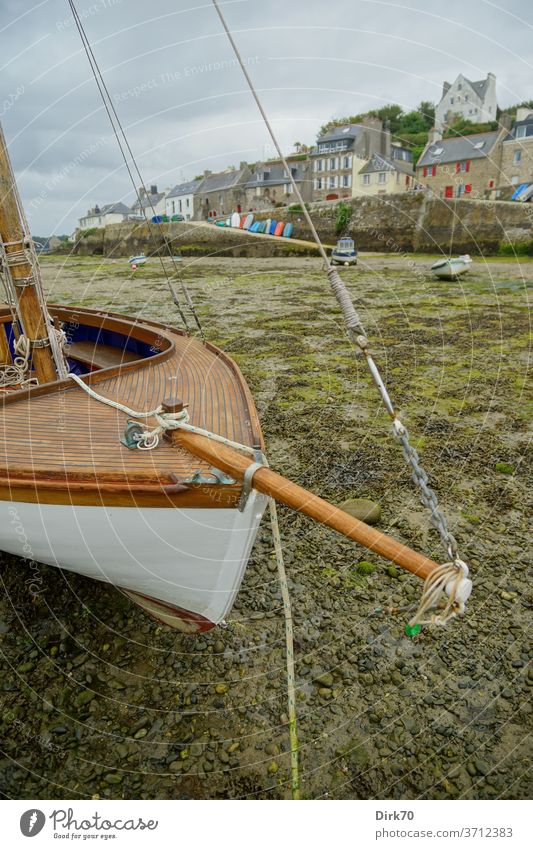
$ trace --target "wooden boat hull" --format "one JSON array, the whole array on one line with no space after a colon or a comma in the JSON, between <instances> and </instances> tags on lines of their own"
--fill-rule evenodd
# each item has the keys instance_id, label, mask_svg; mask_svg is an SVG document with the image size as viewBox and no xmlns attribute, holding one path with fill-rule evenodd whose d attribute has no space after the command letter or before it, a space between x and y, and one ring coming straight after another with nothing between
<instances>
[{"instance_id":1,"label":"wooden boat hull","mask_svg":"<svg viewBox=\"0 0 533 849\"><path fill-rule=\"evenodd\" d=\"M222 621L231 609L240 586L266 503L266 498L253 491L243 512L233 509L185 508L146 508L39 504L0 501L0 549L7 552L112 584L131 593L134 600L158 618L172 617L174 626L188 631L205 630Z\"/></svg>"},{"instance_id":2,"label":"wooden boat hull","mask_svg":"<svg viewBox=\"0 0 533 849\"><path fill-rule=\"evenodd\" d=\"M214 468L164 438L154 451L131 450L121 442L129 416L93 399L69 379L1 395L2 423L0 438L0 550L116 585L156 618L188 632L211 627L225 618L238 592L267 498L252 492L242 513L238 508L242 485L228 476L219 479ZM138 410L154 409L171 393L186 402L192 423L260 451L264 445L260 425L248 387L235 363L216 347L161 324L93 310L49 306L54 319L61 322L67 336L69 362L97 392ZM0 332L12 341L10 311L0 309Z\"/></svg>"}]
</instances>

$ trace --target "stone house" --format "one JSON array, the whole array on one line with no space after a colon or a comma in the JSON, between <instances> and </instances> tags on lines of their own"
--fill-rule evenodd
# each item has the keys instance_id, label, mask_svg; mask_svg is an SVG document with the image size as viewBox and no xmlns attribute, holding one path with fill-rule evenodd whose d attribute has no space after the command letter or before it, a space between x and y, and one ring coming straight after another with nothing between
<instances>
[{"instance_id":1,"label":"stone house","mask_svg":"<svg viewBox=\"0 0 533 849\"><path fill-rule=\"evenodd\" d=\"M498 184L497 196L501 196L507 188L507 194L509 186L514 187L526 183L533 183L533 110L521 106L517 111L515 123L508 136L504 139L502 147L501 174Z\"/></svg>"},{"instance_id":2,"label":"stone house","mask_svg":"<svg viewBox=\"0 0 533 849\"><path fill-rule=\"evenodd\" d=\"M359 161L355 159L352 193L352 197L363 196L401 193L413 190L415 183L415 176L411 154L398 146L394 145L391 148L391 156L374 153L368 161L361 167ZM359 171L355 171L356 167L359 167Z\"/></svg>"},{"instance_id":3,"label":"stone house","mask_svg":"<svg viewBox=\"0 0 533 849\"><path fill-rule=\"evenodd\" d=\"M285 168L281 162L272 161L258 164L253 168L251 179L244 184L244 196L243 211L257 211L268 210L280 205L285 206L296 202L292 186ZM292 159L288 158L287 164L305 202L310 202L313 198L312 163L310 159Z\"/></svg>"},{"instance_id":4,"label":"stone house","mask_svg":"<svg viewBox=\"0 0 533 849\"><path fill-rule=\"evenodd\" d=\"M241 212L244 208L245 197L244 184L250 180L252 175L249 166L242 162L239 169L232 169L216 174L206 173L202 182L195 195L195 218L204 220L229 215L234 211Z\"/></svg>"},{"instance_id":5,"label":"stone house","mask_svg":"<svg viewBox=\"0 0 533 849\"><path fill-rule=\"evenodd\" d=\"M390 133L384 129L381 120L367 116L362 123L334 127L323 135L318 137L316 145L311 154L313 165L313 201L334 201L352 197L352 191L354 167L354 160L369 160L375 152L390 156Z\"/></svg>"},{"instance_id":6,"label":"stone house","mask_svg":"<svg viewBox=\"0 0 533 849\"><path fill-rule=\"evenodd\" d=\"M462 74L458 75L454 83L444 82L442 97L436 108L435 119L435 125L437 129L442 130L457 118L461 118L476 123L493 121L497 120L496 78L493 73L489 73L484 80L471 81Z\"/></svg>"},{"instance_id":7,"label":"stone house","mask_svg":"<svg viewBox=\"0 0 533 849\"><path fill-rule=\"evenodd\" d=\"M87 214L79 219L79 229L83 230L104 227L110 224L121 223L132 216L132 210L123 203L119 202L98 207L98 205L88 210Z\"/></svg>"},{"instance_id":8,"label":"stone house","mask_svg":"<svg viewBox=\"0 0 533 849\"><path fill-rule=\"evenodd\" d=\"M463 197L484 198L493 196L495 190L501 179L503 142L509 131L503 128L499 130L445 139L440 138L440 133L433 131L430 135L431 140L426 146L416 166L416 177L418 182L436 196L446 198Z\"/></svg>"},{"instance_id":9,"label":"stone house","mask_svg":"<svg viewBox=\"0 0 533 849\"><path fill-rule=\"evenodd\" d=\"M179 184L170 190L165 199L166 214L170 218L175 214L183 215L186 221L193 219L197 210L198 202L197 204L198 193L204 181L202 177L194 180Z\"/></svg>"}]
</instances>

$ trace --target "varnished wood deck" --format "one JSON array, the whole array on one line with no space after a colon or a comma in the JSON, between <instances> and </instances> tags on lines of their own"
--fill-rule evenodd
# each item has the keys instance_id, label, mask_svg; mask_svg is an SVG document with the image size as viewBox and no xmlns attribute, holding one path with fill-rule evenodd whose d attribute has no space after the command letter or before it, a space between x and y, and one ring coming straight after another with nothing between
<instances>
[{"instance_id":1,"label":"varnished wood deck","mask_svg":"<svg viewBox=\"0 0 533 849\"><path fill-rule=\"evenodd\" d=\"M120 443L128 416L88 397L85 392L70 380L4 395L2 399L2 425L0 429L0 499L58 503L161 506L233 506L240 492L240 486L179 486L197 470L208 472L208 465L164 439L154 451L129 450ZM153 357L93 372L86 380L101 394L139 411L156 408L165 397L176 396L187 404L192 423L241 443L252 446L262 445L261 431L251 396L242 376L233 361L217 349L162 325L89 310L51 307L51 312L63 321L111 328L149 343L159 352Z\"/></svg>"}]
</instances>

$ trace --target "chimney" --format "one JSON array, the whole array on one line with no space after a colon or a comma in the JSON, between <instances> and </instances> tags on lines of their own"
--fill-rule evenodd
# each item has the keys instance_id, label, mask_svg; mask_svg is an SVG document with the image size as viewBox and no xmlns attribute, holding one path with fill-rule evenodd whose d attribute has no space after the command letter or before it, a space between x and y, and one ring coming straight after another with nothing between
<instances>
[{"instance_id":1,"label":"chimney","mask_svg":"<svg viewBox=\"0 0 533 849\"><path fill-rule=\"evenodd\" d=\"M239 169L242 170L246 170L244 169L248 168L248 163L245 161L241 161L239 165Z\"/></svg>"},{"instance_id":2,"label":"chimney","mask_svg":"<svg viewBox=\"0 0 533 849\"><path fill-rule=\"evenodd\" d=\"M212 172L211 170L204 170L204 178L211 176Z\"/></svg>"},{"instance_id":3,"label":"chimney","mask_svg":"<svg viewBox=\"0 0 533 849\"><path fill-rule=\"evenodd\" d=\"M529 115L533 113L533 109L525 107L518 107L516 113L516 121L523 121L527 119Z\"/></svg>"},{"instance_id":4,"label":"chimney","mask_svg":"<svg viewBox=\"0 0 533 849\"><path fill-rule=\"evenodd\" d=\"M443 136L441 130L434 127L428 132L428 143L433 144L436 142L441 141Z\"/></svg>"},{"instance_id":5,"label":"chimney","mask_svg":"<svg viewBox=\"0 0 533 849\"><path fill-rule=\"evenodd\" d=\"M500 127L510 131L513 122L510 114L506 112L502 112L500 116L499 123L500 121ZM517 117L518 115L518 109L517 111Z\"/></svg>"},{"instance_id":6,"label":"chimney","mask_svg":"<svg viewBox=\"0 0 533 849\"><path fill-rule=\"evenodd\" d=\"M158 193L157 190L157 185L151 185L150 188L150 194L154 195Z\"/></svg>"},{"instance_id":7,"label":"chimney","mask_svg":"<svg viewBox=\"0 0 533 849\"><path fill-rule=\"evenodd\" d=\"M373 116L365 116L362 121L364 136L364 155L369 158L375 153L383 152L384 141L383 132L383 123L380 119Z\"/></svg>"},{"instance_id":8,"label":"chimney","mask_svg":"<svg viewBox=\"0 0 533 849\"><path fill-rule=\"evenodd\" d=\"M390 158L391 156L391 142L390 121L387 120L384 127L382 131L382 152L385 157Z\"/></svg>"}]
</instances>

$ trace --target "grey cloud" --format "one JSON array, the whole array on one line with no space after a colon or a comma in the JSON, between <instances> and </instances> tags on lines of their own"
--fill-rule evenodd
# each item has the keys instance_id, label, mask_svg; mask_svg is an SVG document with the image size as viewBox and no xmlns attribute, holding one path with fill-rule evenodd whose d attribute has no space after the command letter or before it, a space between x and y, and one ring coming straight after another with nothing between
<instances>
[{"instance_id":1,"label":"grey cloud","mask_svg":"<svg viewBox=\"0 0 533 849\"><path fill-rule=\"evenodd\" d=\"M438 100L443 79L453 79L460 70L472 79L496 72L500 105L531 98L532 18L528 0L509 0L504 7L480 0L426 0L332 0L328 5L314 0L238 0L224 4L225 12L284 148L289 149L294 141L312 142L320 125L333 116L353 113L394 101L409 109L424 99ZM79 0L78 8L146 181L164 187L203 171L273 154L271 144L210 3L199 0L164 0L152 5L143 0ZM0 111L33 229L37 234L71 230L89 205L134 197L65 0L38 2L0 0L0 37L4 105Z\"/></svg>"}]
</instances>

